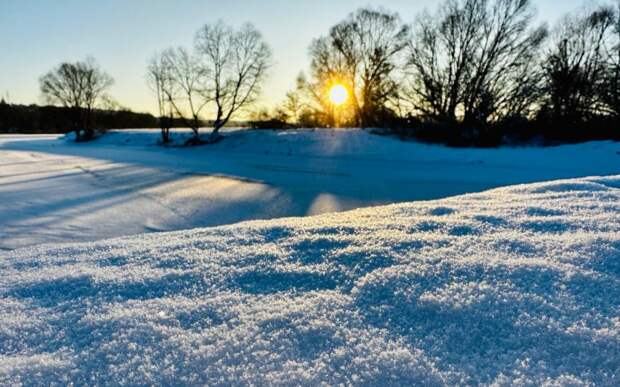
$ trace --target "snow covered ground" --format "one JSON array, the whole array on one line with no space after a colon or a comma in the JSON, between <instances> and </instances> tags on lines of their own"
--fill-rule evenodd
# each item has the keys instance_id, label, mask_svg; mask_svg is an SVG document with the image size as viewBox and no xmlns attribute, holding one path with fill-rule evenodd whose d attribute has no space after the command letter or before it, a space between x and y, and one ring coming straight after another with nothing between
<instances>
[{"instance_id":1,"label":"snow covered ground","mask_svg":"<svg viewBox=\"0 0 620 387\"><path fill-rule=\"evenodd\" d=\"M0 385L107 384L144 385L310 384L405 385L511 384L590 385L616 386L620 384L620 179L620 175L521 185L434 201L399 204L309 217L247 222L236 225L169 233L155 233L91 243L32 247L3 253L0 262ZM387 163L414 172L437 166L440 175L456 160L461 160L459 178L484 184L502 183L511 178L503 174L513 170L513 178L524 178L526 165L534 176L581 172L610 157L611 144L603 143L547 150L520 150L533 156L519 168L510 156L518 151L451 151L412 144L412 153L397 156L437 160L437 164ZM359 160L343 158L347 163L320 159L306 168L364 174L365 169L348 169ZM60 153L79 150L84 149L62 144ZM208 148L194 150L215 161ZM367 163L370 178L376 178L372 161ZM274 159L265 159L264 164L278 165ZM447 159L452 152L462 156Z\"/></svg>"},{"instance_id":2,"label":"snow covered ground","mask_svg":"<svg viewBox=\"0 0 620 387\"><path fill-rule=\"evenodd\" d=\"M246 220L311 215L380 204L439 198L513 184L564 178L620 174L620 143L601 142L546 148L458 149L402 141L392 138L373 135L361 130L304 130L283 132L228 130L226 139L216 145L192 148L162 148L155 145L160 137L158 131L115 131L90 144L75 144L57 136L0 135L0 249L8 250L37 244L95 240L154 231L165 231L228 224ZM188 135L187 131L176 131L173 136L181 143Z\"/></svg>"}]
</instances>

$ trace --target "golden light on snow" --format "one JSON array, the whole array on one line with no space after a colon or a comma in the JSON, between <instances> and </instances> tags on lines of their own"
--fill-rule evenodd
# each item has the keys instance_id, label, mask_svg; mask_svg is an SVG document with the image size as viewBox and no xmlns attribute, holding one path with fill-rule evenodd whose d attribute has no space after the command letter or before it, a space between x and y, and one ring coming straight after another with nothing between
<instances>
[{"instance_id":1,"label":"golden light on snow","mask_svg":"<svg viewBox=\"0 0 620 387\"><path fill-rule=\"evenodd\" d=\"M335 105L341 105L346 102L349 96L348 90L344 86L340 84L336 84L330 89L329 94L330 101Z\"/></svg>"}]
</instances>

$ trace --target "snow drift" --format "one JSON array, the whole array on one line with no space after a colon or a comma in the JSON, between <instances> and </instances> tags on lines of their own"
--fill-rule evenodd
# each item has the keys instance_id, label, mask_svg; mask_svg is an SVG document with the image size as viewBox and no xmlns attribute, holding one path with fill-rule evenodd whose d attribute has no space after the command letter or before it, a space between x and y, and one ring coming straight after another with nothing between
<instances>
[{"instance_id":1,"label":"snow drift","mask_svg":"<svg viewBox=\"0 0 620 387\"><path fill-rule=\"evenodd\" d=\"M506 147L491 149L455 148L404 141L388 136L378 136L361 129L238 130L226 129L224 140L211 146L193 147L163 147L155 145L160 138L158 130L132 130L112 131L92 142L78 144L52 135L30 136L0 135L0 251L46 243L86 242L158 231L170 231L226 225L250 220L312 215L394 203L438 199L510 185L553 180L620 174L620 142L604 141L549 147ZM172 136L182 142L192 134L187 130L175 130Z\"/></svg>"},{"instance_id":2,"label":"snow drift","mask_svg":"<svg viewBox=\"0 0 620 387\"><path fill-rule=\"evenodd\" d=\"M94 243L36 247L5 253L0 261L0 384L190 384L413 384L442 385L465 384L584 384L618 385L620 376L620 176L578 179L516 186L436 201L408 203L312 217L250 222L229 226L163 234L151 234Z\"/></svg>"}]
</instances>

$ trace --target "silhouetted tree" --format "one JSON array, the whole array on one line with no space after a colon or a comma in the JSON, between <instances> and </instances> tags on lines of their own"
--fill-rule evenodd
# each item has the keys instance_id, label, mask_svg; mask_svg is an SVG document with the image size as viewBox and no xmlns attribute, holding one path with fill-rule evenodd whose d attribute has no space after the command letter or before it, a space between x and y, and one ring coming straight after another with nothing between
<instances>
[{"instance_id":1,"label":"silhouetted tree","mask_svg":"<svg viewBox=\"0 0 620 387\"><path fill-rule=\"evenodd\" d=\"M158 119L162 137L162 141L165 145L170 142L170 130L173 124L174 116L174 103L172 99L174 85L170 68L167 59L163 53L159 53L151 58L148 65L146 79L147 77L147 83L157 97L158 113Z\"/></svg>"},{"instance_id":2,"label":"silhouetted tree","mask_svg":"<svg viewBox=\"0 0 620 387\"><path fill-rule=\"evenodd\" d=\"M539 51L547 34L546 27L530 28L533 13L530 0L446 0L435 15L424 13L417 18L414 29L414 38L409 47L409 70L410 82L406 97L415 111L433 119L450 122L464 121L468 123L483 124L516 115L528 115L540 95L540 72L536 72Z\"/></svg>"},{"instance_id":3,"label":"silhouetted tree","mask_svg":"<svg viewBox=\"0 0 620 387\"><path fill-rule=\"evenodd\" d=\"M250 114L248 123L251 128L258 129L288 129L293 127L289 123L290 118L281 108L275 108L272 113L267 108L262 108L256 111L255 111Z\"/></svg>"},{"instance_id":4,"label":"silhouetted tree","mask_svg":"<svg viewBox=\"0 0 620 387\"><path fill-rule=\"evenodd\" d=\"M604 81L606 68L605 57L605 40L613 22L613 13L611 9L602 7L584 15L580 14L567 16L560 24L555 32L552 45L544 64L547 96L546 109L550 111L553 118L559 122L566 122L575 123L582 122L601 113L603 108L603 100L599 92Z\"/></svg>"},{"instance_id":5,"label":"silhouetted tree","mask_svg":"<svg viewBox=\"0 0 620 387\"><path fill-rule=\"evenodd\" d=\"M328 95L330 87L335 84L341 84L349 90L350 96L349 106L351 123L364 127L378 124L379 113L385 109L390 100L397 97L398 85L394 76L399 63L399 57L408 42L409 30L401 21L398 15L381 9L360 9L341 22L331 28L329 34L314 41L310 47L312 81L308 84L319 109L321 110L328 125L333 125L334 118Z\"/></svg>"},{"instance_id":6,"label":"silhouetted tree","mask_svg":"<svg viewBox=\"0 0 620 387\"><path fill-rule=\"evenodd\" d=\"M178 117L193 131L194 137L193 142L199 142L199 131L202 122L200 118L203 111L213 99L210 94L209 83L209 78L210 74L207 68L196 55L189 52L181 47L165 50L163 54L163 64L170 77L171 81L164 89L168 102L174 110Z\"/></svg>"},{"instance_id":7,"label":"silhouetted tree","mask_svg":"<svg viewBox=\"0 0 620 387\"><path fill-rule=\"evenodd\" d=\"M326 85L322 88L318 87L318 84L309 82L303 72L300 72L296 80L296 87L288 93L283 105L283 109L291 115L291 109L295 110L294 114L296 117L296 126L305 127L320 127L331 126L334 124L332 115L333 111L328 100L326 88L330 85Z\"/></svg>"},{"instance_id":8,"label":"silhouetted tree","mask_svg":"<svg viewBox=\"0 0 620 387\"><path fill-rule=\"evenodd\" d=\"M620 0L619 0L614 7L609 7L608 10L611 14L611 26L608 32L608 36L605 40L604 59L605 57L605 69L603 77L602 87L600 92L602 101L608 113L612 115L617 119L620 119Z\"/></svg>"},{"instance_id":9,"label":"silhouetted tree","mask_svg":"<svg viewBox=\"0 0 620 387\"><path fill-rule=\"evenodd\" d=\"M211 136L211 141L216 140L220 129L241 109L248 106L255 101L260 91L261 84L264 79L270 62L271 52L258 30L250 24L245 24L238 31L219 22L213 25L205 25L196 35L196 49L200 59L200 65L201 71L208 75L208 86L204 90L205 100L213 101L215 105L215 117L214 126Z\"/></svg>"},{"instance_id":10,"label":"silhouetted tree","mask_svg":"<svg viewBox=\"0 0 620 387\"><path fill-rule=\"evenodd\" d=\"M280 112L280 116L285 115L287 119L287 123L295 126L299 126L301 118L305 111L309 109L307 98L307 92L306 88L305 77L303 73L300 73L297 78L295 88L287 92L284 100L279 108Z\"/></svg>"},{"instance_id":11,"label":"silhouetted tree","mask_svg":"<svg viewBox=\"0 0 620 387\"><path fill-rule=\"evenodd\" d=\"M92 139L94 135L94 131L92 127L92 112L97 105L105 100L105 91L113 84L113 79L99 68L94 59L89 57L84 61L80 61L73 63L62 63L56 68L40 78L40 87L42 95L47 102L54 105L60 105L70 109L72 114L73 128L76 133L76 138L81 141Z\"/></svg>"},{"instance_id":12,"label":"silhouetted tree","mask_svg":"<svg viewBox=\"0 0 620 387\"><path fill-rule=\"evenodd\" d=\"M287 116L289 121L293 124L299 124L299 118L303 108L303 103L302 103L300 94L295 90L287 92L282 106L282 110Z\"/></svg>"}]
</instances>

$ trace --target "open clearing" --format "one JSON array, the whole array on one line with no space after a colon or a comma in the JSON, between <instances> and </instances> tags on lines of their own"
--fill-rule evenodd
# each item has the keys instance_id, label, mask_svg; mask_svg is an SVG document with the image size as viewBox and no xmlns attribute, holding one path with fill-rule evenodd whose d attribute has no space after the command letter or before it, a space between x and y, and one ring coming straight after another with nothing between
<instances>
[{"instance_id":1,"label":"open clearing","mask_svg":"<svg viewBox=\"0 0 620 387\"><path fill-rule=\"evenodd\" d=\"M361 130L324 130L287 131L227 131L227 139L215 145L192 148L164 148L156 146L158 130L113 132L92 143L75 144L57 136L0 135L0 249L6 250L42 243L85 241L156 231L166 231L227 224L248 220L310 215L381 204L441 198L513 184L564 178L620 173L620 143L600 142L545 148L458 149L400 141L393 138L373 135ZM181 140L189 133L176 131L173 136Z\"/></svg>"}]
</instances>

